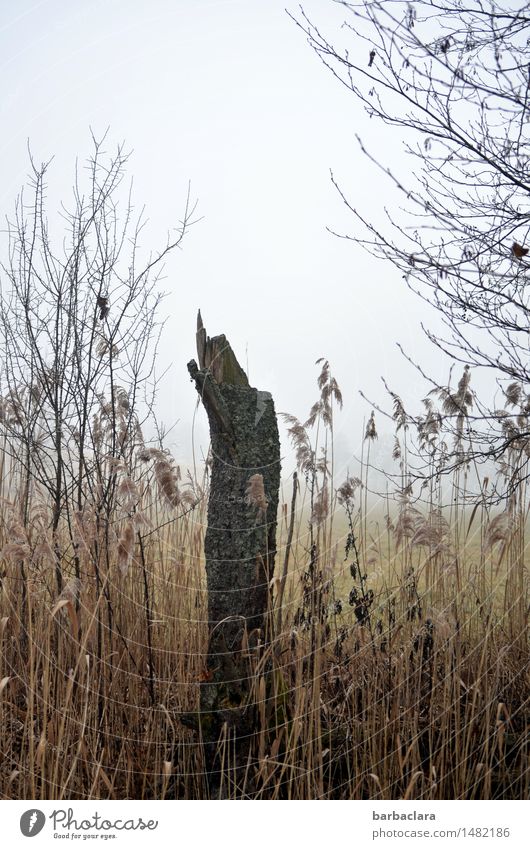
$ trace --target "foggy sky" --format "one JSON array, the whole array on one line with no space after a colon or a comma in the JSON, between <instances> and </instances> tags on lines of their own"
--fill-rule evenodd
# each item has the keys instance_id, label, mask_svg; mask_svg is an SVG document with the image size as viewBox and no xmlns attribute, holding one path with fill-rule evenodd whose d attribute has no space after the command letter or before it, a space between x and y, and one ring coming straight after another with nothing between
<instances>
[{"instance_id":1,"label":"foggy sky","mask_svg":"<svg viewBox=\"0 0 530 849\"><path fill-rule=\"evenodd\" d=\"M330 182L330 168L356 206L377 219L383 215L389 187L359 151L356 133L392 166L407 167L396 136L365 117L356 101L323 67L285 12L286 0L108 0L2 1L0 48L3 95L1 103L0 211L6 216L28 172L27 139L38 162L55 156L49 175L51 206L70 194L75 160L90 155L90 126L97 137L109 126L108 149L123 140L134 151L129 165L137 208L145 204L150 223L143 240L159 246L181 216L189 180L202 218L167 264L164 287L171 293L162 308L169 318L160 351L160 372L170 365L158 403L158 414L167 426L178 420L169 440L177 457L189 460L195 393L186 373L186 363L194 353L195 315L200 306L209 335L225 332L244 366L248 362L251 384L272 392L278 409L305 418L316 396L317 358L327 357L344 394L345 408L336 425L340 464L360 448L363 423L372 407L360 398L359 389L381 403L385 397L380 378L383 374L392 388L419 403L427 387L396 350L398 340L440 380L447 376L447 364L421 335L420 320L437 327L437 320L409 290L394 268L370 257L356 243L335 238L325 227L354 235L356 226ZM325 32L335 33L344 15L330 0L308 0L304 8ZM196 443L206 450L207 432L202 412L197 419ZM382 433L390 426L379 422Z\"/></svg>"}]
</instances>

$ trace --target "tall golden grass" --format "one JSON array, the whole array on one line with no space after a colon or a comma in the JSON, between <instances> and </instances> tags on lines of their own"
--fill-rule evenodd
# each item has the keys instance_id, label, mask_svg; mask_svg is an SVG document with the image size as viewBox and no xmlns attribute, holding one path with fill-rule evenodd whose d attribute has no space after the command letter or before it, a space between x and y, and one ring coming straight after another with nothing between
<instances>
[{"instance_id":1,"label":"tall golden grass","mask_svg":"<svg viewBox=\"0 0 530 849\"><path fill-rule=\"evenodd\" d=\"M249 650L247 660L252 681L252 747L244 778L240 778L230 731L219 741L222 795L227 798L296 799L521 799L529 796L528 613L526 550L527 500L524 480L504 503L492 507L483 494L471 509L461 495L444 511L440 483L430 482L425 500L414 503L409 486L376 502L370 501L370 445L375 436L375 420L369 421L360 475L335 485L333 466L333 401L340 402L328 375L318 383L322 394L306 424L288 419L297 448L300 481L285 482L279 514L276 577L271 585L272 608L267 641L259 653ZM141 449L137 475L122 475L114 513L102 524L88 505L54 541L49 535L51 506L34 486L23 522L18 505L24 471L5 461L0 518L1 578L0 613L0 792L4 799L196 799L208 796L200 735L180 720L198 711L201 684L206 680L207 608L203 554L208 488L207 476L179 489L177 469L164 452ZM55 578L57 544L62 552L63 590L58 594ZM310 435L320 422L321 453ZM463 492L457 469L452 482L454 494Z\"/></svg>"}]
</instances>

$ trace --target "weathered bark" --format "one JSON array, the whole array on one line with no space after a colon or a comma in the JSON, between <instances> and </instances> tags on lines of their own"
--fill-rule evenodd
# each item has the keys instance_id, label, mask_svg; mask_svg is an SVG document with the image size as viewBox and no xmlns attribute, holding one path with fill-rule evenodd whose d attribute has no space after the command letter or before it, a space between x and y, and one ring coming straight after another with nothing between
<instances>
[{"instance_id":1,"label":"weathered bark","mask_svg":"<svg viewBox=\"0 0 530 849\"><path fill-rule=\"evenodd\" d=\"M207 768L211 775L210 788L216 788L214 753L220 731L225 724L230 728L232 737L240 738L236 745L237 756L243 767L246 762L252 731L253 710L249 700L248 658L242 653L242 643L253 646L266 642L267 617L270 594L269 586L274 570L276 527L280 480L280 449L277 422L272 395L251 387L224 335L208 339L199 312L197 338L199 365L193 360L187 365L208 415L213 463L211 477L205 549L209 615L208 681L201 685L201 728L206 747ZM262 476L265 500L259 498L261 481L258 475Z\"/></svg>"}]
</instances>

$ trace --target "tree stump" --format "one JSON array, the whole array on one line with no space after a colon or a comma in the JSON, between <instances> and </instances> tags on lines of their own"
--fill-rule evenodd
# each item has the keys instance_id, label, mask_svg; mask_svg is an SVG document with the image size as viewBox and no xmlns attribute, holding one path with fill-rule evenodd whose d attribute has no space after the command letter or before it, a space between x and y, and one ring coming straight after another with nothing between
<instances>
[{"instance_id":1,"label":"tree stump","mask_svg":"<svg viewBox=\"0 0 530 849\"><path fill-rule=\"evenodd\" d=\"M248 651L266 644L269 606L276 548L276 528L280 481L280 445L276 415L271 394L251 387L225 336L207 337L199 311L197 326L197 346L199 365L192 359L187 365L208 416L211 442L212 464L205 549L208 601L209 636L206 681L201 684L200 721L211 795L218 794L220 783L219 768L215 753L221 732L230 740L232 753L236 753L235 774L245 769L252 738L255 710L249 699L250 689Z\"/></svg>"}]
</instances>

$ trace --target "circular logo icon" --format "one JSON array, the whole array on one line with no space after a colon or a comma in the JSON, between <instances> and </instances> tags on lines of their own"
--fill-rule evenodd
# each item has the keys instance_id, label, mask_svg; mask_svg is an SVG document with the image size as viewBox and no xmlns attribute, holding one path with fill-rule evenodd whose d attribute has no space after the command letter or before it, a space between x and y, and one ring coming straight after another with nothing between
<instances>
[{"instance_id":1,"label":"circular logo icon","mask_svg":"<svg viewBox=\"0 0 530 849\"><path fill-rule=\"evenodd\" d=\"M23 835L27 837L33 837L40 833L46 822L46 817L44 813L37 809L29 809L23 813L20 819L20 829Z\"/></svg>"}]
</instances>

